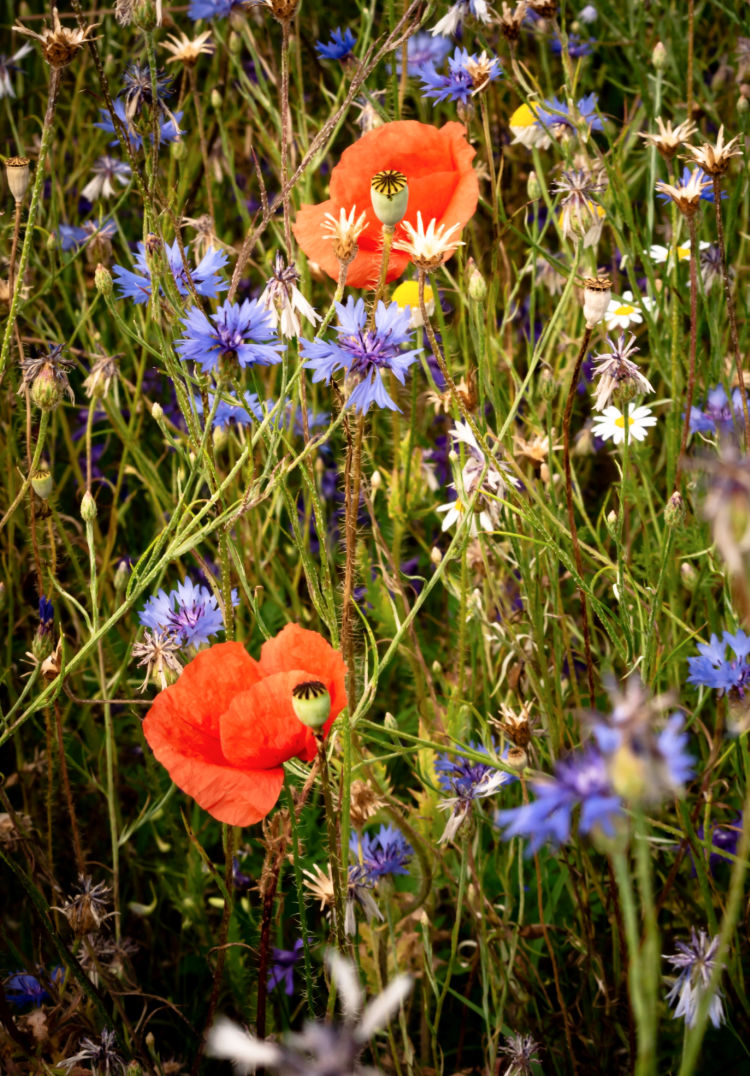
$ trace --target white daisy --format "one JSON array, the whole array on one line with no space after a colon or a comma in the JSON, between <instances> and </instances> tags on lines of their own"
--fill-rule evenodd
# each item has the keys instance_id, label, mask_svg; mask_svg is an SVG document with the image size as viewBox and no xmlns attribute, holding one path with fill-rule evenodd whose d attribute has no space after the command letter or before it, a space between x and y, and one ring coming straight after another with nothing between
<instances>
[{"instance_id":1,"label":"white daisy","mask_svg":"<svg viewBox=\"0 0 750 1076\"><path fill-rule=\"evenodd\" d=\"M609 332L615 329L627 329L632 325L642 324L643 319L642 310L653 311L655 307L654 301L647 296L640 296L635 300L632 291L628 290L622 293L622 299L614 298L610 300L605 315L606 327Z\"/></svg>"},{"instance_id":2,"label":"white daisy","mask_svg":"<svg viewBox=\"0 0 750 1076\"><path fill-rule=\"evenodd\" d=\"M593 434L605 440L612 440L615 445L625 442L625 418L622 412L616 406L612 405L605 408L602 414L597 416L594 420L592 428ZM640 406L635 408L628 408L628 440L642 441L646 438L649 427L656 425L657 420L648 406Z\"/></svg>"},{"instance_id":3,"label":"white daisy","mask_svg":"<svg viewBox=\"0 0 750 1076\"><path fill-rule=\"evenodd\" d=\"M649 249L649 256L655 264L661 264L667 262L672 248L658 244L654 244ZM677 246L677 255L678 261L683 261L689 259L690 255L690 243L684 243ZM710 244L705 241L699 241L699 250L705 250Z\"/></svg>"}]
</instances>

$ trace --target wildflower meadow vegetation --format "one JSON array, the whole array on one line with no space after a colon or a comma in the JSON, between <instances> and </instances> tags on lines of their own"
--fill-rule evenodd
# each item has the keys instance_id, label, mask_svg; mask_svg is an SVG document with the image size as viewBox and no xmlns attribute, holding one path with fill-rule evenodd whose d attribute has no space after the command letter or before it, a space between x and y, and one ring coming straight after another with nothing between
<instances>
[{"instance_id":1,"label":"wildflower meadow vegetation","mask_svg":"<svg viewBox=\"0 0 750 1076\"><path fill-rule=\"evenodd\" d=\"M750 466L748 259L750 236L750 6L743 0L428 0L59 0L0 0L0 610L0 1069L4 1076L194 1076L227 1073L426 1076L750 1072L748 856L750 852Z\"/></svg>"}]
</instances>

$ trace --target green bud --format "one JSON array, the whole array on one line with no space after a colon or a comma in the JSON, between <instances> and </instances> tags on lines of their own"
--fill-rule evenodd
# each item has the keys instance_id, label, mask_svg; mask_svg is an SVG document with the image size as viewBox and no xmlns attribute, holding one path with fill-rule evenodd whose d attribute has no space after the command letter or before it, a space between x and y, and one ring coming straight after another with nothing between
<instances>
[{"instance_id":1,"label":"green bud","mask_svg":"<svg viewBox=\"0 0 750 1076\"><path fill-rule=\"evenodd\" d=\"M30 399L41 411L53 411L61 401L64 390L59 382L51 365L46 364L34 379L30 389Z\"/></svg>"},{"instance_id":2,"label":"green bud","mask_svg":"<svg viewBox=\"0 0 750 1076\"><path fill-rule=\"evenodd\" d=\"M487 291L486 281L479 270L476 264L472 263L468 272L468 282L467 289L469 298L474 302L481 303L486 299Z\"/></svg>"},{"instance_id":3,"label":"green bud","mask_svg":"<svg viewBox=\"0 0 750 1076\"><path fill-rule=\"evenodd\" d=\"M91 523L97 518L97 508L96 503L91 493L87 490L84 494L81 503L80 511L81 517L86 523Z\"/></svg>"},{"instance_id":4,"label":"green bud","mask_svg":"<svg viewBox=\"0 0 750 1076\"><path fill-rule=\"evenodd\" d=\"M131 570L128 560L123 558L118 564L114 576L114 587L117 594L121 593L127 585Z\"/></svg>"},{"instance_id":5,"label":"green bud","mask_svg":"<svg viewBox=\"0 0 750 1076\"><path fill-rule=\"evenodd\" d=\"M161 423L163 419L164 413L163 408L158 402L154 402L151 409L151 414L153 418L157 423Z\"/></svg>"},{"instance_id":6,"label":"green bud","mask_svg":"<svg viewBox=\"0 0 750 1076\"><path fill-rule=\"evenodd\" d=\"M111 274L107 267L100 263L96 267L94 274L94 279L95 285L100 294L106 297L111 295L113 291L113 282Z\"/></svg>"},{"instance_id":7,"label":"green bud","mask_svg":"<svg viewBox=\"0 0 750 1076\"><path fill-rule=\"evenodd\" d=\"M605 520L608 532L612 538L615 538L617 534L617 528L618 516L617 512L613 509L607 515Z\"/></svg>"},{"instance_id":8,"label":"green bud","mask_svg":"<svg viewBox=\"0 0 750 1076\"><path fill-rule=\"evenodd\" d=\"M656 71L663 71L667 65L667 54L666 49L663 43L660 40L655 46L652 53L652 64Z\"/></svg>"},{"instance_id":9,"label":"green bud","mask_svg":"<svg viewBox=\"0 0 750 1076\"><path fill-rule=\"evenodd\" d=\"M58 238L56 232L52 231L47 236L45 242L45 246L48 251L52 251L58 248Z\"/></svg>"},{"instance_id":10,"label":"green bud","mask_svg":"<svg viewBox=\"0 0 750 1076\"><path fill-rule=\"evenodd\" d=\"M34 492L41 500L46 501L49 497L53 488L53 483L51 474L48 468L44 467L39 469L32 477L31 481L31 485Z\"/></svg>"},{"instance_id":11,"label":"green bud","mask_svg":"<svg viewBox=\"0 0 750 1076\"><path fill-rule=\"evenodd\" d=\"M371 181L371 199L373 210L378 219L383 224L388 227L392 227L402 220L407 210L409 195L408 183L405 175L397 170L385 170L375 174Z\"/></svg>"},{"instance_id":12,"label":"green bud","mask_svg":"<svg viewBox=\"0 0 750 1076\"><path fill-rule=\"evenodd\" d=\"M747 98L742 93L737 102L736 109L739 114L743 114L747 113L750 108L750 103Z\"/></svg>"},{"instance_id":13,"label":"green bud","mask_svg":"<svg viewBox=\"0 0 750 1076\"><path fill-rule=\"evenodd\" d=\"M681 525L684 521L686 517L686 508L684 500L679 491L674 491L670 497L665 507L664 512L665 521L669 527L673 527Z\"/></svg>"},{"instance_id":14,"label":"green bud","mask_svg":"<svg viewBox=\"0 0 750 1076\"><path fill-rule=\"evenodd\" d=\"M534 170L531 170L527 180L527 195L530 201L537 201L542 195L542 188L536 173Z\"/></svg>"},{"instance_id":15,"label":"green bud","mask_svg":"<svg viewBox=\"0 0 750 1076\"><path fill-rule=\"evenodd\" d=\"M181 161L185 159L187 155L187 147L184 141L180 140L171 142L170 147L170 155L174 160Z\"/></svg>"},{"instance_id":16,"label":"green bud","mask_svg":"<svg viewBox=\"0 0 750 1076\"><path fill-rule=\"evenodd\" d=\"M211 107L216 110L218 110L222 107L223 101L221 93L215 88L211 92L210 99Z\"/></svg>"},{"instance_id":17,"label":"green bud","mask_svg":"<svg viewBox=\"0 0 750 1076\"><path fill-rule=\"evenodd\" d=\"M330 717L331 701L330 695L324 684L319 681L312 680L300 683L293 688L292 695L292 705L297 718L306 726L313 729L320 729Z\"/></svg>"},{"instance_id":18,"label":"green bud","mask_svg":"<svg viewBox=\"0 0 750 1076\"><path fill-rule=\"evenodd\" d=\"M384 727L393 730L398 729L398 722L394 715L390 712L387 712L384 717Z\"/></svg>"},{"instance_id":19,"label":"green bud","mask_svg":"<svg viewBox=\"0 0 750 1076\"><path fill-rule=\"evenodd\" d=\"M231 29L228 40L228 48L229 52L235 55L241 52L243 48L243 42L241 36L233 30Z\"/></svg>"},{"instance_id":20,"label":"green bud","mask_svg":"<svg viewBox=\"0 0 750 1076\"><path fill-rule=\"evenodd\" d=\"M152 0L138 0L134 6L133 17L132 21L138 28L148 33L154 30L157 24L155 7Z\"/></svg>"},{"instance_id":21,"label":"green bud","mask_svg":"<svg viewBox=\"0 0 750 1076\"><path fill-rule=\"evenodd\" d=\"M553 400L556 396L558 392L558 385L557 381L549 367L543 367L540 374L538 383L540 395L544 400L549 401Z\"/></svg>"}]
</instances>

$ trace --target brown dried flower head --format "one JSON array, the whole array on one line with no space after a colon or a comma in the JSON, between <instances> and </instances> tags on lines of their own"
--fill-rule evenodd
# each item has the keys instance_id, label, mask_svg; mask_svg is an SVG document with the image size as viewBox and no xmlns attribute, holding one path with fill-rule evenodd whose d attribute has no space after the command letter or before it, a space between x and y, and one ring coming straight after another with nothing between
<instances>
[{"instance_id":1,"label":"brown dried flower head","mask_svg":"<svg viewBox=\"0 0 750 1076\"><path fill-rule=\"evenodd\" d=\"M695 124L690 120L685 120L673 129L671 121L663 122L661 117L657 117L658 133L641 132L639 136L648 144L655 146L664 159L670 160L674 157L678 150L696 130Z\"/></svg>"},{"instance_id":2,"label":"brown dried flower head","mask_svg":"<svg viewBox=\"0 0 750 1076\"><path fill-rule=\"evenodd\" d=\"M45 26L41 34L28 29L18 22L12 28L17 32L36 39L41 43L43 58L52 68L59 69L69 65L73 61L80 50L88 41L95 40L91 35L100 24L96 23L83 27L70 28L61 26L58 9L55 5L52 9L52 28Z\"/></svg>"},{"instance_id":3,"label":"brown dried flower head","mask_svg":"<svg viewBox=\"0 0 750 1076\"><path fill-rule=\"evenodd\" d=\"M350 798L350 815L352 827L356 830L361 830L370 818L374 816L379 810L385 806L386 801L369 780L357 779L351 783Z\"/></svg>"},{"instance_id":4,"label":"brown dried flower head","mask_svg":"<svg viewBox=\"0 0 750 1076\"><path fill-rule=\"evenodd\" d=\"M700 170L696 169L691 174L689 181L685 184L674 186L658 180L656 186L657 190L671 198L683 215L688 218L693 217L698 210L702 193L712 182L702 174Z\"/></svg>"},{"instance_id":5,"label":"brown dried flower head","mask_svg":"<svg viewBox=\"0 0 750 1076\"><path fill-rule=\"evenodd\" d=\"M519 38L522 23L528 7L526 0L520 0L512 11L507 2L503 2L502 7L502 11L498 17L498 22L502 33L506 40L511 43L515 43Z\"/></svg>"},{"instance_id":6,"label":"brown dried flower head","mask_svg":"<svg viewBox=\"0 0 750 1076\"><path fill-rule=\"evenodd\" d=\"M211 30L200 33L195 39L191 39L183 32L178 36L173 34L168 36L168 41L162 42L162 47L173 54L166 63L180 62L187 67L193 66L201 54L211 55L216 48L211 41Z\"/></svg>"},{"instance_id":7,"label":"brown dried flower head","mask_svg":"<svg viewBox=\"0 0 750 1076\"><path fill-rule=\"evenodd\" d=\"M65 901L64 906L54 909L61 912L67 920L76 937L80 938L88 934L98 932L103 922L116 913L108 910L112 890L103 882L95 883L89 875L79 875L77 891Z\"/></svg>"},{"instance_id":8,"label":"brown dried flower head","mask_svg":"<svg viewBox=\"0 0 750 1076\"><path fill-rule=\"evenodd\" d=\"M741 155L742 151L739 145L739 136L736 136L728 142L724 143L724 128L722 124L719 131L717 141L715 145L706 142L700 147L686 146L685 151L691 158L707 174L713 176L721 176L726 173L731 159Z\"/></svg>"},{"instance_id":9,"label":"brown dried flower head","mask_svg":"<svg viewBox=\"0 0 750 1076\"><path fill-rule=\"evenodd\" d=\"M557 8L557 0L529 0L528 5L532 10L536 14L543 18L552 18L556 14Z\"/></svg>"},{"instance_id":10,"label":"brown dried flower head","mask_svg":"<svg viewBox=\"0 0 750 1076\"><path fill-rule=\"evenodd\" d=\"M358 252L358 238L367 226L367 217L365 211L357 217L355 204L347 215L345 208L340 209L338 219L330 213L325 213L322 229L326 237L332 239L334 255L342 265L348 265L356 256Z\"/></svg>"},{"instance_id":11,"label":"brown dried flower head","mask_svg":"<svg viewBox=\"0 0 750 1076\"><path fill-rule=\"evenodd\" d=\"M517 714L510 706L502 704L500 708L501 719L492 719L492 723L511 741L515 748L525 751L535 733L535 720L530 717L531 702L523 702L521 709Z\"/></svg>"}]
</instances>

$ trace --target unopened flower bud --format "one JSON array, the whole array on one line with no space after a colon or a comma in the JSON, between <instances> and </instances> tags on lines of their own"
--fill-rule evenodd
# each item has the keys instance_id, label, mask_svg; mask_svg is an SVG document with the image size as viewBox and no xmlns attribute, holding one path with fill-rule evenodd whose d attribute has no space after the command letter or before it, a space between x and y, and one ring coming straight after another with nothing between
<instances>
[{"instance_id":1,"label":"unopened flower bud","mask_svg":"<svg viewBox=\"0 0 750 1076\"><path fill-rule=\"evenodd\" d=\"M392 227L402 220L407 210L409 195L408 183L405 175L399 171L390 169L376 173L371 179L371 198L373 210L378 219L385 226Z\"/></svg>"},{"instance_id":2,"label":"unopened flower bud","mask_svg":"<svg viewBox=\"0 0 750 1076\"><path fill-rule=\"evenodd\" d=\"M181 161L185 159L187 155L187 147L184 141L180 140L175 140L170 145L170 155L174 160Z\"/></svg>"},{"instance_id":3,"label":"unopened flower bud","mask_svg":"<svg viewBox=\"0 0 750 1076\"><path fill-rule=\"evenodd\" d=\"M684 500L679 491L674 491L670 497L664 509L664 518L668 526L673 527L681 525L684 521L686 517L686 508Z\"/></svg>"},{"instance_id":4,"label":"unopened flower bud","mask_svg":"<svg viewBox=\"0 0 750 1076\"><path fill-rule=\"evenodd\" d=\"M303 724L312 729L319 729L324 725L330 715L331 703L330 693L321 681L305 681L295 686L292 691L292 706L297 717Z\"/></svg>"},{"instance_id":5,"label":"unopened flower bud","mask_svg":"<svg viewBox=\"0 0 750 1076\"><path fill-rule=\"evenodd\" d=\"M30 181L30 174L29 159L25 157L16 156L7 158L5 162L6 176L11 194L17 204L24 200Z\"/></svg>"},{"instance_id":6,"label":"unopened flower bud","mask_svg":"<svg viewBox=\"0 0 750 1076\"><path fill-rule=\"evenodd\" d=\"M223 100L221 93L215 88L211 92L210 99L211 107L217 111L222 108Z\"/></svg>"},{"instance_id":7,"label":"unopened flower bud","mask_svg":"<svg viewBox=\"0 0 750 1076\"><path fill-rule=\"evenodd\" d=\"M667 62L667 52L663 43L660 40L655 46L652 52L652 64L655 70L662 71L666 68Z\"/></svg>"},{"instance_id":8,"label":"unopened flower bud","mask_svg":"<svg viewBox=\"0 0 750 1076\"><path fill-rule=\"evenodd\" d=\"M53 411L61 401L64 393L63 387L58 380L52 367L47 364L34 379L30 388L30 397L32 402L43 411Z\"/></svg>"},{"instance_id":9,"label":"unopened flower bud","mask_svg":"<svg viewBox=\"0 0 750 1076\"><path fill-rule=\"evenodd\" d=\"M371 489L374 495L382 486L383 482L380 472L376 469L373 473L370 481Z\"/></svg>"},{"instance_id":10,"label":"unopened flower bud","mask_svg":"<svg viewBox=\"0 0 750 1076\"><path fill-rule=\"evenodd\" d=\"M242 51L243 47L243 42L241 36L233 30L231 29L228 40L228 48L229 52L235 55Z\"/></svg>"},{"instance_id":11,"label":"unopened flower bud","mask_svg":"<svg viewBox=\"0 0 750 1076\"><path fill-rule=\"evenodd\" d=\"M469 265L467 265L467 289L469 298L474 302L480 303L485 300L487 293L487 285L485 280L475 263L471 260Z\"/></svg>"},{"instance_id":12,"label":"unopened flower bud","mask_svg":"<svg viewBox=\"0 0 750 1076\"><path fill-rule=\"evenodd\" d=\"M747 97L741 94L737 102L736 109L737 113L742 114L747 113L750 108L750 102Z\"/></svg>"},{"instance_id":13,"label":"unopened flower bud","mask_svg":"<svg viewBox=\"0 0 750 1076\"><path fill-rule=\"evenodd\" d=\"M34 492L41 500L46 501L52 493L53 485L51 474L48 468L42 467L32 476L31 485Z\"/></svg>"},{"instance_id":14,"label":"unopened flower bud","mask_svg":"<svg viewBox=\"0 0 750 1076\"><path fill-rule=\"evenodd\" d=\"M158 402L154 402L151 409L151 414L153 419L159 424L163 419L164 413L163 408Z\"/></svg>"},{"instance_id":15,"label":"unopened flower bud","mask_svg":"<svg viewBox=\"0 0 750 1076\"><path fill-rule=\"evenodd\" d=\"M611 300L611 282L608 278L598 277L584 279L583 312L587 328L593 328L604 316Z\"/></svg>"},{"instance_id":16,"label":"unopened flower bud","mask_svg":"<svg viewBox=\"0 0 750 1076\"><path fill-rule=\"evenodd\" d=\"M155 5L151 0L140 0L135 4L132 17L132 23L145 32L150 32L156 28L157 24Z\"/></svg>"},{"instance_id":17,"label":"unopened flower bud","mask_svg":"<svg viewBox=\"0 0 750 1076\"><path fill-rule=\"evenodd\" d=\"M385 728L394 730L398 728L398 722L395 716L389 711L385 714L383 723Z\"/></svg>"},{"instance_id":18,"label":"unopened flower bud","mask_svg":"<svg viewBox=\"0 0 750 1076\"><path fill-rule=\"evenodd\" d=\"M550 401L554 399L558 392L558 384L550 368L545 366L541 371L538 382L540 396L546 401Z\"/></svg>"},{"instance_id":19,"label":"unopened flower bud","mask_svg":"<svg viewBox=\"0 0 750 1076\"><path fill-rule=\"evenodd\" d=\"M82 499L80 509L81 518L87 523L93 522L97 516L97 508L96 503L90 491L86 490Z\"/></svg>"},{"instance_id":20,"label":"unopened flower bud","mask_svg":"<svg viewBox=\"0 0 750 1076\"><path fill-rule=\"evenodd\" d=\"M433 546L430 552L430 560L433 565L437 567L442 561L443 555L441 551L437 546Z\"/></svg>"},{"instance_id":21,"label":"unopened flower bud","mask_svg":"<svg viewBox=\"0 0 750 1076\"><path fill-rule=\"evenodd\" d=\"M95 285L100 294L106 297L111 295L113 291L113 282L111 274L107 267L100 263L96 267L94 274L94 279Z\"/></svg>"},{"instance_id":22,"label":"unopened flower bud","mask_svg":"<svg viewBox=\"0 0 750 1076\"><path fill-rule=\"evenodd\" d=\"M124 590L127 585L131 572L130 564L127 558L123 558L119 562L116 569L114 577L114 584L115 592L119 594Z\"/></svg>"},{"instance_id":23,"label":"unopened flower bud","mask_svg":"<svg viewBox=\"0 0 750 1076\"><path fill-rule=\"evenodd\" d=\"M611 537L615 538L617 531L618 514L613 508L607 515L605 520L608 531Z\"/></svg>"},{"instance_id":24,"label":"unopened flower bud","mask_svg":"<svg viewBox=\"0 0 750 1076\"><path fill-rule=\"evenodd\" d=\"M542 195L542 187L535 171L531 169L527 181L527 195L530 201L537 201Z\"/></svg>"},{"instance_id":25,"label":"unopened flower bud","mask_svg":"<svg viewBox=\"0 0 750 1076\"><path fill-rule=\"evenodd\" d=\"M692 592L695 590L698 580L698 574L694 566L686 561L680 563L680 574L682 583L688 591Z\"/></svg>"}]
</instances>

